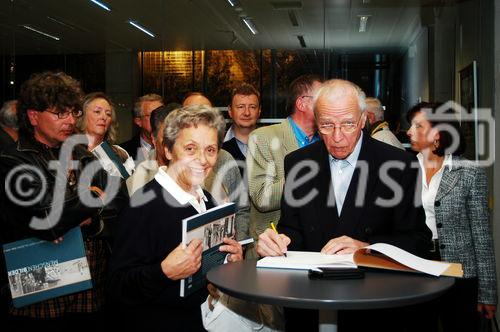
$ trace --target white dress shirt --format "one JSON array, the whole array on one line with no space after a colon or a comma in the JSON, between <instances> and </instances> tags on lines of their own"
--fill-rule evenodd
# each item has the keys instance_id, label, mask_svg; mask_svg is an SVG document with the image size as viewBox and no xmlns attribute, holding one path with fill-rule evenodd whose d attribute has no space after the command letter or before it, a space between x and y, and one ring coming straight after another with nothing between
<instances>
[{"instance_id":1,"label":"white dress shirt","mask_svg":"<svg viewBox=\"0 0 500 332\"><path fill-rule=\"evenodd\" d=\"M158 169L158 173L155 175L155 180L181 205L185 205L188 203L195 208L198 213L206 212L206 207L205 202L208 201L201 187L199 185L196 189L196 192L200 198L200 201L193 195L187 192L180 187L170 176L166 171L168 167L163 166Z\"/></svg>"},{"instance_id":2,"label":"white dress shirt","mask_svg":"<svg viewBox=\"0 0 500 332\"><path fill-rule=\"evenodd\" d=\"M141 155L137 155L136 160L137 158L137 164L145 160L147 160L150 152L153 148L153 146L143 139L142 134L140 137L140 147L139 149L141 153Z\"/></svg>"},{"instance_id":3,"label":"white dress shirt","mask_svg":"<svg viewBox=\"0 0 500 332\"><path fill-rule=\"evenodd\" d=\"M337 210L340 217L343 204L354 172L361 148L363 137L363 133L362 131L359 139L353 151L347 158L341 160L333 157L329 155L330 166L332 183L333 183L335 197Z\"/></svg>"},{"instance_id":4,"label":"white dress shirt","mask_svg":"<svg viewBox=\"0 0 500 332\"><path fill-rule=\"evenodd\" d=\"M452 158L451 154L446 155L442 165L438 172L434 173L428 185L427 182L425 168L423 161L423 156L420 152L417 156L422 172L422 204L424 208L426 217L426 223L428 227L432 232L432 240L438 239L435 214L435 210L434 206L437 193L443 174L445 167L449 167L451 171L452 165Z\"/></svg>"}]
</instances>

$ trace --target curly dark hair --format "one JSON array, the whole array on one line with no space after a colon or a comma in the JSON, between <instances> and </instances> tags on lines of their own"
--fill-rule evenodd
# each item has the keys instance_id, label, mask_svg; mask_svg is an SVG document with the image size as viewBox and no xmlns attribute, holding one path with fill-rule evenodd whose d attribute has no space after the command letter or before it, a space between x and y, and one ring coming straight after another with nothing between
<instances>
[{"instance_id":1,"label":"curly dark hair","mask_svg":"<svg viewBox=\"0 0 500 332\"><path fill-rule=\"evenodd\" d=\"M82 102L84 94L78 81L70 76L62 72L53 72L47 71L45 72L32 74L30 78L22 84L19 95L17 107L18 108L19 128L20 132L25 134L32 135L34 131L27 115L27 110L34 110L42 112L49 108L55 107L58 111L62 111L66 109L81 110L82 106Z\"/></svg>"}]
</instances>

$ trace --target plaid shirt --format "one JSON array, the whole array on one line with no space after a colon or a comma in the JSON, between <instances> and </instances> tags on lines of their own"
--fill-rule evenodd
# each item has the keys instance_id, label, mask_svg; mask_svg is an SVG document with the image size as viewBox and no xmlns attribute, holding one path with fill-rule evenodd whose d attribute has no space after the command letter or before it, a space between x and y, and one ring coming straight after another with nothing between
<instances>
[{"instance_id":1,"label":"plaid shirt","mask_svg":"<svg viewBox=\"0 0 500 332\"><path fill-rule=\"evenodd\" d=\"M86 254L92 278L93 288L85 291L51 299L20 308L11 307L9 311L10 315L44 319L60 317L68 313L90 313L95 312L100 309L104 301L104 296L105 276L109 251L107 244L104 240L89 238L85 240L85 246Z\"/></svg>"}]
</instances>

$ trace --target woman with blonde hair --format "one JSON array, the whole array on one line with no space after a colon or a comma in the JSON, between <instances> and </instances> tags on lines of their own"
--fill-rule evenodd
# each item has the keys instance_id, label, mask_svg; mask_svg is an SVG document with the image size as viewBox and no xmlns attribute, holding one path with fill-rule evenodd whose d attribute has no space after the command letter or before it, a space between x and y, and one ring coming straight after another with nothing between
<instances>
[{"instance_id":1,"label":"woman with blonde hair","mask_svg":"<svg viewBox=\"0 0 500 332\"><path fill-rule=\"evenodd\" d=\"M117 128L116 115L114 106L108 96L101 92L94 92L85 96L83 103L83 116L78 119L77 126L79 132L87 135L88 145L88 150L94 153L101 163L104 169L112 176L120 176L125 179L129 177L133 172L135 166L132 159L125 150L117 145L114 145L116 137Z\"/></svg>"}]
</instances>

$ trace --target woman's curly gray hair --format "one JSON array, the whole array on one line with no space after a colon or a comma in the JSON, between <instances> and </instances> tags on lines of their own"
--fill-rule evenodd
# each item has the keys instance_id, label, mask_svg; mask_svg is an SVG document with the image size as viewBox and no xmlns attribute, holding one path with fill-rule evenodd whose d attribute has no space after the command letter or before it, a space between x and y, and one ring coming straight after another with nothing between
<instances>
[{"instance_id":1,"label":"woman's curly gray hair","mask_svg":"<svg viewBox=\"0 0 500 332\"><path fill-rule=\"evenodd\" d=\"M192 105L172 111L164 120L165 125L163 135L163 144L171 151L176 140L181 130L186 128L197 127L199 124L203 124L209 127L217 130L218 146L219 150L222 145L225 132L225 121L219 110L215 108L203 105Z\"/></svg>"}]
</instances>

